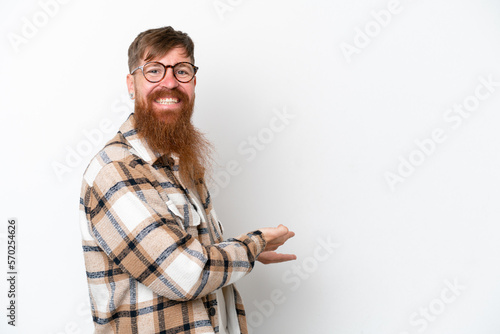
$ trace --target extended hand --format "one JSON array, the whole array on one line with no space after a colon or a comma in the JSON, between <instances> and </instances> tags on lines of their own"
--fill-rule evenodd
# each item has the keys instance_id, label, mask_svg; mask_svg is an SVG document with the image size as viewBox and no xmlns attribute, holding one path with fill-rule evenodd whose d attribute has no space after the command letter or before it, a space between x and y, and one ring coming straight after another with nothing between
<instances>
[{"instance_id":1,"label":"extended hand","mask_svg":"<svg viewBox=\"0 0 500 334\"><path fill-rule=\"evenodd\" d=\"M294 254L280 254L275 252L275 250L285 243L288 239L294 236L296 234L293 232L288 230L288 228L281 224L275 228L262 228L260 229L266 242L266 246L263 252L258 256L257 260L264 264L277 263L284 262L297 259Z\"/></svg>"}]
</instances>

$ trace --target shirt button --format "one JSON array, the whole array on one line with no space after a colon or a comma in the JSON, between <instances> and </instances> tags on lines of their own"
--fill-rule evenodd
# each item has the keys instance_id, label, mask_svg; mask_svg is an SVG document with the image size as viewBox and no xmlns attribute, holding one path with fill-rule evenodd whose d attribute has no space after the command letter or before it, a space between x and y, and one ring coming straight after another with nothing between
<instances>
[{"instance_id":1,"label":"shirt button","mask_svg":"<svg viewBox=\"0 0 500 334\"><path fill-rule=\"evenodd\" d=\"M215 308L211 307L209 310L210 317L211 316L215 316L216 312Z\"/></svg>"}]
</instances>

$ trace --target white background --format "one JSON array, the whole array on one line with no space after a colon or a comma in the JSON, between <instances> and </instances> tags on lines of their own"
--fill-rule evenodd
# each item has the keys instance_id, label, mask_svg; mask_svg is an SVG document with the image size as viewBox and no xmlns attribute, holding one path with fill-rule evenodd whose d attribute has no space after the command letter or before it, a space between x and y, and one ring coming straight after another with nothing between
<instances>
[{"instance_id":1,"label":"white background","mask_svg":"<svg viewBox=\"0 0 500 334\"><path fill-rule=\"evenodd\" d=\"M253 272L239 282L253 333L413 334L417 333L500 334L500 205L499 111L500 103L500 2L492 0L401 0L382 26L374 13L386 13L391 1L283 1L245 0L129 1L27 0L0 4L1 32L0 123L2 127L2 165L0 252L1 333L92 333L92 327L78 221L78 206L81 177L90 158L111 138L132 109L126 95L127 48L142 30L168 25L188 33L194 39L196 63L200 68L197 78L195 122L216 146L219 166L215 171L215 207L229 237L262 227L284 223L298 234L282 250L298 254L297 262L266 266L259 263ZM18 327L7 326L6 225L9 217L18 218ZM466 103L472 111L460 118L449 109ZM233 159L239 168L227 179L226 164ZM273 121L277 113L292 115L286 124ZM259 139L255 156L241 150L252 149L251 136ZM391 187L387 174L398 175L398 167L404 175ZM436 129L442 132L441 143L428 143ZM358 51L349 55L341 50L348 44ZM336 243L330 254L321 244ZM481 79L496 83L487 90ZM476 89L484 95L480 101L474 96ZM426 153L415 142L427 143ZM408 166L410 157L418 166ZM273 132L271 122L281 128ZM100 129L101 122L112 124Z\"/></svg>"}]
</instances>

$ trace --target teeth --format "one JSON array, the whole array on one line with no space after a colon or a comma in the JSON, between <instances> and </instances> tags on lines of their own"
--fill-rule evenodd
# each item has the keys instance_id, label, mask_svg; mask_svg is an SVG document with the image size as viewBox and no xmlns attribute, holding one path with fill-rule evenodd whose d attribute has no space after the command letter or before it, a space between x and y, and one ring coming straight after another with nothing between
<instances>
[{"instance_id":1,"label":"teeth","mask_svg":"<svg viewBox=\"0 0 500 334\"><path fill-rule=\"evenodd\" d=\"M173 104L178 103L178 99L176 98L166 98L162 99L159 99L155 101L158 103L167 105L168 104Z\"/></svg>"}]
</instances>

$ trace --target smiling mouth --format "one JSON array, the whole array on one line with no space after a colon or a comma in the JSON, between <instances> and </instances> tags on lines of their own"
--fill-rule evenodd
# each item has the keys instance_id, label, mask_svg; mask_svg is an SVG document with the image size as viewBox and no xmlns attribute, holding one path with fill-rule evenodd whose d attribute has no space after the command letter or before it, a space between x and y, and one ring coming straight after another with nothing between
<instances>
[{"instance_id":1,"label":"smiling mouth","mask_svg":"<svg viewBox=\"0 0 500 334\"><path fill-rule=\"evenodd\" d=\"M156 102L163 105L168 105L175 104L179 102L179 99L177 98L162 98L160 99L156 99L155 102Z\"/></svg>"}]
</instances>

